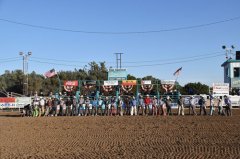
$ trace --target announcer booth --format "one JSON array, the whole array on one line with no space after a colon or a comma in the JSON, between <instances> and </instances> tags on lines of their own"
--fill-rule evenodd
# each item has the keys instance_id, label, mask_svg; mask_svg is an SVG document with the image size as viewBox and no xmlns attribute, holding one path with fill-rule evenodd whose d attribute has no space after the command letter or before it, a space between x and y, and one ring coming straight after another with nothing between
<instances>
[{"instance_id":1,"label":"announcer booth","mask_svg":"<svg viewBox=\"0 0 240 159\"><path fill-rule=\"evenodd\" d=\"M239 92L240 88L240 51L236 51L236 58L234 59L230 58L227 60L221 65L224 69L224 83L229 83L230 89L232 91L232 95L235 91L235 93Z\"/></svg>"}]
</instances>

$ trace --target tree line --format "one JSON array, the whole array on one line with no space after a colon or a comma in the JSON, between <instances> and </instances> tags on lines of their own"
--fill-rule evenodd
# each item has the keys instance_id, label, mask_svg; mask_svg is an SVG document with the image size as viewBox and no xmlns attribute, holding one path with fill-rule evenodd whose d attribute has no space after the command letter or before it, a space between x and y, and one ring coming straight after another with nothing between
<instances>
[{"instance_id":1,"label":"tree line","mask_svg":"<svg viewBox=\"0 0 240 159\"><path fill-rule=\"evenodd\" d=\"M72 71L61 71L57 72L62 84L66 80L98 80L102 81L107 80L108 70L104 62L97 63L93 61L88 64L88 66L81 69L75 69ZM38 74L34 71L28 74L28 89L29 95L33 95L36 91L44 94L48 94L50 92L55 92L59 87L59 81L57 77L49 78L45 78L43 74ZM24 75L22 70L16 70L12 71L6 70L0 77L0 90L4 90L8 92L14 92L22 95L23 89L23 81ZM177 84L174 89L176 89L181 92L181 94L185 95L204 94L209 94L209 87L206 85L198 82L196 83L189 83L183 86ZM143 78L138 78L130 74L129 73L127 79L132 80L150 80L154 83L161 84L161 80L152 76L147 76ZM154 87L151 93L156 94L157 91L159 91L162 95L164 91L160 88ZM0 96L4 96L4 95L0 93Z\"/></svg>"}]
</instances>

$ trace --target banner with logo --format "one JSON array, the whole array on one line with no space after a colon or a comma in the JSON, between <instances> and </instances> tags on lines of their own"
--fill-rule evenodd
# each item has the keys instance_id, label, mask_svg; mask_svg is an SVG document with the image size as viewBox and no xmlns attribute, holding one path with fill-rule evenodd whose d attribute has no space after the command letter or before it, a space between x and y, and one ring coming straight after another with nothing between
<instances>
[{"instance_id":1,"label":"banner with logo","mask_svg":"<svg viewBox=\"0 0 240 159\"><path fill-rule=\"evenodd\" d=\"M136 85L137 84L137 80L123 80L122 83L123 86Z\"/></svg>"},{"instance_id":2,"label":"banner with logo","mask_svg":"<svg viewBox=\"0 0 240 159\"><path fill-rule=\"evenodd\" d=\"M108 80L126 80L127 78L127 70L125 69L120 68L122 69L109 69L108 74Z\"/></svg>"},{"instance_id":3,"label":"banner with logo","mask_svg":"<svg viewBox=\"0 0 240 159\"><path fill-rule=\"evenodd\" d=\"M16 108L16 102L15 104L16 100L16 99L12 97L1 97L0 100L0 109L11 108Z\"/></svg>"},{"instance_id":4,"label":"banner with logo","mask_svg":"<svg viewBox=\"0 0 240 159\"><path fill-rule=\"evenodd\" d=\"M104 81L104 86L114 86L118 85L118 81L116 80L110 80L108 81Z\"/></svg>"},{"instance_id":5,"label":"banner with logo","mask_svg":"<svg viewBox=\"0 0 240 159\"><path fill-rule=\"evenodd\" d=\"M64 81L64 87L65 91L72 92L70 91L74 91L72 90L75 89L78 85L78 81L76 80L72 81Z\"/></svg>"}]
</instances>

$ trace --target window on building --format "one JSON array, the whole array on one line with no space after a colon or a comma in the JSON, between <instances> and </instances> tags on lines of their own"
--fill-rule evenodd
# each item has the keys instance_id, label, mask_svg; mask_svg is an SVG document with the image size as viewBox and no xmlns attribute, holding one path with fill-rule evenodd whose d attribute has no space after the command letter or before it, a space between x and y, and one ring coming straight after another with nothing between
<instances>
[{"instance_id":1,"label":"window on building","mask_svg":"<svg viewBox=\"0 0 240 159\"><path fill-rule=\"evenodd\" d=\"M235 67L233 71L234 71L234 77L240 77L240 68L239 67Z\"/></svg>"}]
</instances>

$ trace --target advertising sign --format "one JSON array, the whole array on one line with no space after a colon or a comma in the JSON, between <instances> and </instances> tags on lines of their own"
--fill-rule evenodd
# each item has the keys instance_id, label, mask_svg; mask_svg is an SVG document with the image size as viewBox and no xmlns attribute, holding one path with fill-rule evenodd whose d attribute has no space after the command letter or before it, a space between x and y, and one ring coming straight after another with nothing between
<instances>
[{"instance_id":1,"label":"advertising sign","mask_svg":"<svg viewBox=\"0 0 240 159\"><path fill-rule=\"evenodd\" d=\"M125 69L109 69L108 74L108 80L127 80L127 70Z\"/></svg>"},{"instance_id":2,"label":"advertising sign","mask_svg":"<svg viewBox=\"0 0 240 159\"><path fill-rule=\"evenodd\" d=\"M64 81L64 87L65 91L70 92L74 90L74 87L75 89L78 85L78 81L76 80L74 81Z\"/></svg>"},{"instance_id":3,"label":"advertising sign","mask_svg":"<svg viewBox=\"0 0 240 159\"><path fill-rule=\"evenodd\" d=\"M114 86L118 85L118 81L116 80L110 80L108 81L104 81L104 86Z\"/></svg>"},{"instance_id":4,"label":"advertising sign","mask_svg":"<svg viewBox=\"0 0 240 159\"><path fill-rule=\"evenodd\" d=\"M16 97L16 108L25 108L23 107L29 104L31 104L31 97Z\"/></svg>"},{"instance_id":5,"label":"advertising sign","mask_svg":"<svg viewBox=\"0 0 240 159\"><path fill-rule=\"evenodd\" d=\"M213 83L213 95L216 96L220 96L229 95L229 83Z\"/></svg>"},{"instance_id":6,"label":"advertising sign","mask_svg":"<svg viewBox=\"0 0 240 159\"><path fill-rule=\"evenodd\" d=\"M231 78L231 87L234 88L240 88L240 78Z\"/></svg>"},{"instance_id":7,"label":"advertising sign","mask_svg":"<svg viewBox=\"0 0 240 159\"><path fill-rule=\"evenodd\" d=\"M15 104L16 99L11 97L3 97L1 98L0 99L0 109L9 108L16 108L16 102Z\"/></svg>"},{"instance_id":8,"label":"advertising sign","mask_svg":"<svg viewBox=\"0 0 240 159\"><path fill-rule=\"evenodd\" d=\"M163 85L175 85L175 80L162 80L161 83Z\"/></svg>"},{"instance_id":9,"label":"advertising sign","mask_svg":"<svg viewBox=\"0 0 240 159\"><path fill-rule=\"evenodd\" d=\"M141 84L144 85L151 85L151 80L145 80L141 81Z\"/></svg>"},{"instance_id":10,"label":"advertising sign","mask_svg":"<svg viewBox=\"0 0 240 159\"><path fill-rule=\"evenodd\" d=\"M123 80L122 83L123 86L136 85L137 83L137 81L135 80Z\"/></svg>"},{"instance_id":11,"label":"advertising sign","mask_svg":"<svg viewBox=\"0 0 240 159\"><path fill-rule=\"evenodd\" d=\"M76 80L74 81L64 81L64 86L78 86L78 81Z\"/></svg>"}]
</instances>

